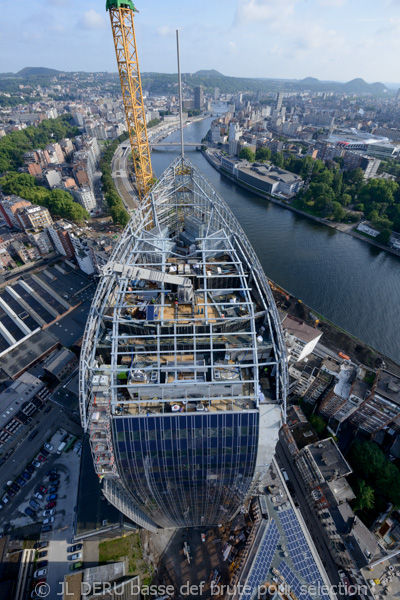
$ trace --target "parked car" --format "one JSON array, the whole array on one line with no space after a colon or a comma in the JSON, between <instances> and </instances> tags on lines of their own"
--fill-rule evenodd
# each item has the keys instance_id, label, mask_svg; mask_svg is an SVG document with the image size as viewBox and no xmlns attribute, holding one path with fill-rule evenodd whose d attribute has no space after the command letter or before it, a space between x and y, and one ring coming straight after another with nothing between
<instances>
[{"instance_id":1,"label":"parked car","mask_svg":"<svg viewBox=\"0 0 400 600\"><path fill-rule=\"evenodd\" d=\"M46 461L46 457L41 454L38 457L38 461L42 463Z\"/></svg>"},{"instance_id":2,"label":"parked car","mask_svg":"<svg viewBox=\"0 0 400 600\"><path fill-rule=\"evenodd\" d=\"M57 473L57 469L55 468L52 469L46 472L46 476L50 476L55 474Z\"/></svg>"},{"instance_id":3,"label":"parked car","mask_svg":"<svg viewBox=\"0 0 400 600\"><path fill-rule=\"evenodd\" d=\"M31 474L33 474L35 470L34 466L33 465L29 465L26 467L26 471Z\"/></svg>"},{"instance_id":4,"label":"parked car","mask_svg":"<svg viewBox=\"0 0 400 600\"><path fill-rule=\"evenodd\" d=\"M54 449L54 446L48 443L45 443L44 446L44 448L50 452Z\"/></svg>"},{"instance_id":5,"label":"parked car","mask_svg":"<svg viewBox=\"0 0 400 600\"><path fill-rule=\"evenodd\" d=\"M49 478L50 482L58 480L59 475L56 473L55 473L49 476Z\"/></svg>"},{"instance_id":6,"label":"parked car","mask_svg":"<svg viewBox=\"0 0 400 600\"><path fill-rule=\"evenodd\" d=\"M44 525L46 526L42 527L41 531L42 533L46 533L52 531L52 525Z\"/></svg>"},{"instance_id":7,"label":"parked car","mask_svg":"<svg viewBox=\"0 0 400 600\"><path fill-rule=\"evenodd\" d=\"M52 409L52 406L48 406L44 411L44 414L48 414Z\"/></svg>"},{"instance_id":8,"label":"parked car","mask_svg":"<svg viewBox=\"0 0 400 600\"><path fill-rule=\"evenodd\" d=\"M50 502L46 504L45 508L47 509L51 509L56 507L57 503L55 502Z\"/></svg>"},{"instance_id":9,"label":"parked car","mask_svg":"<svg viewBox=\"0 0 400 600\"><path fill-rule=\"evenodd\" d=\"M11 488L16 492L18 492L20 490L20 486L15 482L11 485Z\"/></svg>"},{"instance_id":10,"label":"parked car","mask_svg":"<svg viewBox=\"0 0 400 600\"><path fill-rule=\"evenodd\" d=\"M36 563L36 567L40 569L48 566L48 562L47 560L44 560L40 561Z\"/></svg>"},{"instance_id":11,"label":"parked car","mask_svg":"<svg viewBox=\"0 0 400 600\"><path fill-rule=\"evenodd\" d=\"M58 499L58 494L49 494L51 495L47 496L46 500L49 502L53 501Z\"/></svg>"},{"instance_id":12,"label":"parked car","mask_svg":"<svg viewBox=\"0 0 400 600\"><path fill-rule=\"evenodd\" d=\"M40 467L41 465L41 463L35 459L35 460L32 461L32 466L33 464L36 469Z\"/></svg>"},{"instance_id":13,"label":"parked car","mask_svg":"<svg viewBox=\"0 0 400 600\"><path fill-rule=\"evenodd\" d=\"M4 495L1 500L3 504L7 504L9 501L9 497L6 495Z\"/></svg>"},{"instance_id":14,"label":"parked car","mask_svg":"<svg viewBox=\"0 0 400 600\"><path fill-rule=\"evenodd\" d=\"M29 472L25 471L22 473L22 477L26 479L26 480L30 480L31 478L31 474Z\"/></svg>"},{"instance_id":15,"label":"parked car","mask_svg":"<svg viewBox=\"0 0 400 600\"><path fill-rule=\"evenodd\" d=\"M44 486L40 486L39 491L44 494L47 492L47 488Z\"/></svg>"},{"instance_id":16,"label":"parked car","mask_svg":"<svg viewBox=\"0 0 400 600\"><path fill-rule=\"evenodd\" d=\"M28 440L31 441L37 436L39 432L37 431L39 430L36 430L34 431L29 435Z\"/></svg>"},{"instance_id":17,"label":"parked car","mask_svg":"<svg viewBox=\"0 0 400 600\"><path fill-rule=\"evenodd\" d=\"M54 486L54 487L49 488L49 494L53 494L57 492L58 488L58 486Z\"/></svg>"},{"instance_id":18,"label":"parked car","mask_svg":"<svg viewBox=\"0 0 400 600\"><path fill-rule=\"evenodd\" d=\"M69 556L68 555L68 560L69 560L73 561L82 559L82 552L78 552L73 554Z\"/></svg>"},{"instance_id":19,"label":"parked car","mask_svg":"<svg viewBox=\"0 0 400 600\"><path fill-rule=\"evenodd\" d=\"M49 517L45 519L44 518L43 525L46 525L54 522L55 519L54 516L50 516L52 517Z\"/></svg>"},{"instance_id":20,"label":"parked car","mask_svg":"<svg viewBox=\"0 0 400 600\"><path fill-rule=\"evenodd\" d=\"M41 541L34 544L34 549L48 548L47 547L49 546L49 542L47 541Z\"/></svg>"},{"instance_id":21,"label":"parked car","mask_svg":"<svg viewBox=\"0 0 400 600\"><path fill-rule=\"evenodd\" d=\"M70 570L73 571L81 569L83 564L80 560L80 562L77 562L71 565L70 566Z\"/></svg>"},{"instance_id":22,"label":"parked car","mask_svg":"<svg viewBox=\"0 0 400 600\"><path fill-rule=\"evenodd\" d=\"M24 509L24 513L28 516L32 518L35 516L35 511L31 509L33 508L27 507Z\"/></svg>"},{"instance_id":23,"label":"parked car","mask_svg":"<svg viewBox=\"0 0 400 600\"><path fill-rule=\"evenodd\" d=\"M34 578L37 579L43 577L47 575L47 569L45 568L43 569L39 569L34 572Z\"/></svg>"},{"instance_id":24,"label":"parked car","mask_svg":"<svg viewBox=\"0 0 400 600\"><path fill-rule=\"evenodd\" d=\"M37 491L34 495L34 497L38 499L39 500L43 500L43 495L38 492Z\"/></svg>"},{"instance_id":25,"label":"parked car","mask_svg":"<svg viewBox=\"0 0 400 600\"><path fill-rule=\"evenodd\" d=\"M67 547L67 553L76 552L82 549L83 545L82 543L78 543L71 546Z\"/></svg>"},{"instance_id":26,"label":"parked car","mask_svg":"<svg viewBox=\"0 0 400 600\"><path fill-rule=\"evenodd\" d=\"M43 517L47 517L52 516L55 514L55 509L48 509L43 511Z\"/></svg>"},{"instance_id":27,"label":"parked car","mask_svg":"<svg viewBox=\"0 0 400 600\"><path fill-rule=\"evenodd\" d=\"M44 448L42 448L41 453L43 456L47 458L48 457L50 453Z\"/></svg>"},{"instance_id":28,"label":"parked car","mask_svg":"<svg viewBox=\"0 0 400 600\"><path fill-rule=\"evenodd\" d=\"M36 510L40 509L40 505L35 500L31 499L29 502L30 506L35 510Z\"/></svg>"},{"instance_id":29,"label":"parked car","mask_svg":"<svg viewBox=\"0 0 400 600\"><path fill-rule=\"evenodd\" d=\"M45 551L41 551L37 553L37 558L42 558L46 556L47 556L47 550L43 550Z\"/></svg>"},{"instance_id":30,"label":"parked car","mask_svg":"<svg viewBox=\"0 0 400 600\"><path fill-rule=\"evenodd\" d=\"M18 477L16 481L22 486L25 486L26 485L26 481L20 476L21 477Z\"/></svg>"},{"instance_id":31,"label":"parked car","mask_svg":"<svg viewBox=\"0 0 400 600\"><path fill-rule=\"evenodd\" d=\"M13 498L16 494L16 492L10 488L7 492L7 495L11 498Z\"/></svg>"}]
</instances>

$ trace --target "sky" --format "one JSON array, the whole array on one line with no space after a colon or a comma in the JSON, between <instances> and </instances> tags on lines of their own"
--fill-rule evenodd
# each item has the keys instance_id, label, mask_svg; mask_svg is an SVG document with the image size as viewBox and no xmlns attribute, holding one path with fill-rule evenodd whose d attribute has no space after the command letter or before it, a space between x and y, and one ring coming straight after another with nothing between
<instances>
[{"instance_id":1,"label":"sky","mask_svg":"<svg viewBox=\"0 0 400 600\"><path fill-rule=\"evenodd\" d=\"M229 76L300 79L310 76L325 80L347 81L359 76L369 82L380 81L385 83L399 81L400 0L200 0L134 0L139 13L135 18L135 24L141 71L176 73L175 29L180 30L182 72L194 72L201 69L214 69ZM116 71L116 62L108 14L105 10L106 0L0 0L0 72L16 72L27 66L39 66L68 71Z\"/></svg>"}]
</instances>

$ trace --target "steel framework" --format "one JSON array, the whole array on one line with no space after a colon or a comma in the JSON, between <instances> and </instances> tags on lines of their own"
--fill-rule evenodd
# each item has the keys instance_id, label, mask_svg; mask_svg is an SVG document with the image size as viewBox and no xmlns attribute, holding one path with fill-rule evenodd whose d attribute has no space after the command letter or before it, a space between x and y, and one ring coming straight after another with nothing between
<instances>
[{"instance_id":1,"label":"steel framework","mask_svg":"<svg viewBox=\"0 0 400 600\"><path fill-rule=\"evenodd\" d=\"M118 0L109 0L106 7L109 12L114 41L128 130L131 145L139 199L143 199L151 187L153 178L149 145L147 132L145 112L136 42L134 23L134 15L136 10L131 2L122 2Z\"/></svg>"},{"instance_id":2,"label":"steel framework","mask_svg":"<svg viewBox=\"0 0 400 600\"><path fill-rule=\"evenodd\" d=\"M82 346L80 377L80 407L83 427L89 434L96 473L106 481L107 497L127 515L142 524L145 518L131 497L123 470L120 452L117 425L125 419L132 423L139 419L166 417L179 407L179 414L195 419L203 414L236 416L260 414L260 444L252 483L236 494L243 498L253 494L273 453L272 442L262 441L264 434L275 440L279 427L274 425L268 430L271 414L285 421L288 380L286 350L279 318L268 281L249 241L229 208L189 160L180 156L170 166L141 203L125 229L109 263L105 266L90 312ZM157 487L152 487L158 506L165 501L164 495L157 496ZM185 475L180 466L175 475L183 481ZM179 514L171 522L179 522Z\"/></svg>"}]
</instances>

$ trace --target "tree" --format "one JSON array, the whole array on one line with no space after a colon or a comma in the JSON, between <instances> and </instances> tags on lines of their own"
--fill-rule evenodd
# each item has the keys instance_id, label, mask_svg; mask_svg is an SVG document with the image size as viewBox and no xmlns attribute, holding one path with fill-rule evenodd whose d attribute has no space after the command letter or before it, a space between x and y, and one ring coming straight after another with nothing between
<instances>
[{"instance_id":1,"label":"tree","mask_svg":"<svg viewBox=\"0 0 400 600\"><path fill-rule=\"evenodd\" d=\"M255 158L258 161L266 161L270 159L272 154L270 149L265 147L261 147L256 151Z\"/></svg>"},{"instance_id":2,"label":"tree","mask_svg":"<svg viewBox=\"0 0 400 600\"><path fill-rule=\"evenodd\" d=\"M345 218L347 213L346 212L341 205L337 202L333 202L333 216L335 221L341 221Z\"/></svg>"},{"instance_id":3,"label":"tree","mask_svg":"<svg viewBox=\"0 0 400 600\"><path fill-rule=\"evenodd\" d=\"M251 163L253 163L255 160L255 155L253 151L248 147L244 147L241 151L238 158L246 160Z\"/></svg>"},{"instance_id":4,"label":"tree","mask_svg":"<svg viewBox=\"0 0 400 600\"><path fill-rule=\"evenodd\" d=\"M313 414L311 416L309 420L311 424L315 430L318 435L321 435L326 428L326 422L321 416Z\"/></svg>"},{"instance_id":5,"label":"tree","mask_svg":"<svg viewBox=\"0 0 400 600\"><path fill-rule=\"evenodd\" d=\"M356 499L353 507L354 511L362 510L367 509L373 509L375 502L374 490L372 487L368 486L365 480L359 479L357 481L356 495Z\"/></svg>"},{"instance_id":6,"label":"tree","mask_svg":"<svg viewBox=\"0 0 400 600\"><path fill-rule=\"evenodd\" d=\"M352 199L350 195L345 193L345 194L342 195L341 199L341 203L343 206L347 206L351 203Z\"/></svg>"},{"instance_id":7,"label":"tree","mask_svg":"<svg viewBox=\"0 0 400 600\"><path fill-rule=\"evenodd\" d=\"M388 244L390 240L391 236L391 232L389 229L385 229L376 237L377 241L383 244Z\"/></svg>"},{"instance_id":8,"label":"tree","mask_svg":"<svg viewBox=\"0 0 400 600\"><path fill-rule=\"evenodd\" d=\"M279 168L283 168L284 164L284 157L282 153L278 152L272 155L271 160L272 163Z\"/></svg>"}]
</instances>

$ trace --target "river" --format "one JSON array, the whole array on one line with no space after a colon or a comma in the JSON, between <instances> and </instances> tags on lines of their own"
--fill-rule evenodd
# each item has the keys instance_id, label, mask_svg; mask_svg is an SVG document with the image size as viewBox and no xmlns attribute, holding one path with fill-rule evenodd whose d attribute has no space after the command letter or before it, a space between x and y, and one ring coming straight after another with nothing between
<instances>
[{"instance_id":1,"label":"river","mask_svg":"<svg viewBox=\"0 0 400 600\"><path fill-rule=\"evenodd\" d=\"M258 255L267 276L329 320L394 360L400 363L400 258L350 236L318 223L255 196L222 176L193 148L187 148L184 153L201 171L228 204L242 226ZM155 174L159 176L179 152L178 147L155 150L152 155L152 163ZM200 142L209 129L212 119L209 118L192 124L184 129L184 137L187 142ZM179 142L179 132L174 132L165 141Z\"/></svg>"}]
</instances>

